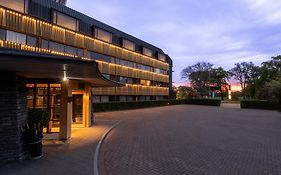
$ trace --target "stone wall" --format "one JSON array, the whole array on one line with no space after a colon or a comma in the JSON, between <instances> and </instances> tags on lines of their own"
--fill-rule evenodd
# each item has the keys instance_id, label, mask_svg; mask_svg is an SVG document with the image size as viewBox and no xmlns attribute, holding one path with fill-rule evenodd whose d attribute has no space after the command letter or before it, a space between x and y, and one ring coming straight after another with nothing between
<instances>
[{"instance_id":1,"label":"stone wall","mask_svg":"<svg viewBox=\"0 0 281 175\"><path fill-rule=\"evenodd\" d=\"M26 93L25 89L26 85L26 78L18 76L13 72L0 72L0 163L14 161L24 159L26 155L26 147L22 139L22 132L21 128L26 124L27 120L27 108Z\"/></svg>"}]
</instances>

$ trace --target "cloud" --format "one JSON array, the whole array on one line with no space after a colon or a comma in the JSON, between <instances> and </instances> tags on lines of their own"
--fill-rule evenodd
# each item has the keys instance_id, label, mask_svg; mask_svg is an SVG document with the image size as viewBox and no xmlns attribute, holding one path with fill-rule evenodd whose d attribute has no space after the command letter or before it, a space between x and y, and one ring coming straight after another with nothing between
<instances>
[{"instance_id":1,"label":"cloud","mask_svg":"<svg viewBox=\"0 0 281 175\"><path fill-rule=\"evenodd\" d=\"M69 0L69 6L123 31L155 45L163 49L174 61L174 70L173 81L181 83L180 74L182 69L199 61L208 61L229 70L236 62L247 61L254 61L257 65L275 55L280 54L281 42L281 34L280 30L281 24L281 0L231 0L227 1L223 0L152 0L135 1L127 0L120 1L116 0L109 0L105 1L97 0Z\"/></svg>"}]
</instances>

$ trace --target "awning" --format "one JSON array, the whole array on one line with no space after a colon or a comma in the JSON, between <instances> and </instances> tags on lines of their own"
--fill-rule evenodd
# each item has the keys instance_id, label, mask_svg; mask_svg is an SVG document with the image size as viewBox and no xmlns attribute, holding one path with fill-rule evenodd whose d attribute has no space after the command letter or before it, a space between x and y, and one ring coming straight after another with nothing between
<instances>
[{"instance_id":1,"label":"awning","mask_svg":"<svg viewBox=\"0 0 281 175\"><path fill-rule=\"evenodd\" d=\"M74 58L62 56L58 56L50 54L45 54L25 51L5 48L0 48L0 71L12 71L27 78L40 79L61 79L61 80L65 77L70 80L75 80L83 82L88 83L93 87L109 87L124 86L124 85L114 81L110 80L105 77L99 72L97 63L92 60L83 60L79 58Z\"/></svg>"}]
</instances>

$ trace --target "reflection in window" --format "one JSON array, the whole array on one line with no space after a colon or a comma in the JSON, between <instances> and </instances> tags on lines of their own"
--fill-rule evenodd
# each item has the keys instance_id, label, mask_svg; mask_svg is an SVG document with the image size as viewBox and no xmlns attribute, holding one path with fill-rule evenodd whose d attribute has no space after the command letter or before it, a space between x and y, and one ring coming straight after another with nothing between
<instances>
[{"instance_id":1,"label":"reflection in window","mask_svg":"<svg viewBox=\"0 0 281 175\"><path fill-rule=\"evenodd\" d=\"M30 46L36 47L37 45L37 41L36 37L28 36L27 35L27 39L26 44Z\"/></svg>"},{"instance_id":2,"label":"reflection in window","mask_svg":"<svg viewBox=\"0 0 281 175\"><path fill-rule=\"evenodd\" d=\"M2 29L0 29L0 40L6 40L6 30Z\"/></svg>"},{"instance_id":3,"label":"reflection in window","mask_svg":"<svg viewBox=\"0 0 281 175\"><path fill-rule=\"evenodd\" d=\"M0 0L0 5L11 9L15 10L19 12L26 13L28 13L28 0Z\"/></svg>"},{"instance_id":4,"label":"reflection in window","mask_svg":"<svg viewBox=\"0 0 281 175\"><path fill-rule=\"evenodd\" d=\"M101 40L111 43L112 41L112 34L104 30L97 28L95 28L95 37Z\"/></svg>"},{"instance_id":5,"label":"reflection in window","mask_svg":"<svg viewBox=\"0 0 281 175\"><path fill-rule=\"evenodd\" d=\"M46 40L42 40L41 43L41 48L45 49L49 49L49 41Z\"/></svg>"},{"instance_id":6,"label":"reflection in window","mask_svg":"<svg viewBox=\"0 0 281 175\"><path fill-rule=\"evenodd\" d=\"M6 40L12 42L20 44L24 44L25 46L26 42L26 35L19 33L11 31L7 31L7 36Z\"/></svg>"},{"instance_id":7,"label":"reflection in window","mask_svg":"<svg viewBox=\"0 0 281 175\"><path fill-rule=\"evenodd\" d=\"M50 50L59 52L64 53L65 52L64 47L64 45L62 44L57 43L53 42L50 41L49 44L49 48Z\"/></svg>"},{"instance_id":8,"label":"reflection in window","mask_svg":"<svg viewBox=\"0 0 281 175\"><path fill-rule=\"evenodd\" d=\"M150 49L143 47L143 53L144 55L152 57L153 55L153 51Z\"/></svg>"},{"instance_id":9,"label":"reflection in window","mask_svg":"<svg viewBox=\"0 0 281 175\"><path fill-rule=\"evenodd\" d=\"M72 30L77 31L78 31L79 21L76 19L61 13L57 12L58 11L53 11L53 23L54 23L60 26L65 27Z\"/></svg>"},{"instance_id":10,"label":"reflection in window","mask_svg":"<svg viewBox=\"0 0 281 175\"><path fill-rule=\"evenodd\" d=\"M158 59L164 62L166 62L166 56L162 54L158 53Z\"/></svg>"},{"instance_id":11,"label":"reflection in window","mask_svg":"<svg viewBox=\"0 0 281 175\"><path fill-rule=\"evenodd\" d=\"M132 42L128 40L124 39L123 40L123 47L130 50L135 51L135 43Z\"/></svg>"}]
</instances>

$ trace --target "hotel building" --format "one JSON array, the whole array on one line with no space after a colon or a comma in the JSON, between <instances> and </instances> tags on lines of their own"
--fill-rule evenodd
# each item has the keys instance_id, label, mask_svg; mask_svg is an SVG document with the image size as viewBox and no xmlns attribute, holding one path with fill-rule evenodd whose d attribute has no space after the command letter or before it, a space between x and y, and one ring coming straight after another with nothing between
<instances>
[{"instance_id":1,"label":"hotel building","mask_svg":"<svg viewBox=\"0 0 281 175\"><path fill-rule=\"evenodd\" d=\"M0 161L19 159L23 157L24 153L23 142L21 136L21 128L26 124L27 108L45 108L51 113L51 120L45 132L59 132L59 139L68 139L71 135L71 127L90 127L94 121L92 109L95 103L115 101L138 101L167 99L172 89L172 59L159 48L76 11L65 6L66 0L0 0L0 82L0 137Z\"/></svg>"}]
</instances>

